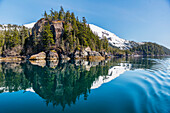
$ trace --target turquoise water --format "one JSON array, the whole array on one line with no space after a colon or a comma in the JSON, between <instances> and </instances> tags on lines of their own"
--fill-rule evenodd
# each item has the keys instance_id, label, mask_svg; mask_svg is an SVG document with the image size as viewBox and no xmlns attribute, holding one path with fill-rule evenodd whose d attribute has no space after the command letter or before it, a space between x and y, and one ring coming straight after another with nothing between
<instances>
[{"instance_id":1,"label":"turquoise water","mask_svg":"<svg viewBox=\"0 0 170 113\"><path fill-rule=\"evenodd\" d=\"M49 62L44 61L40 62L12 63L13 62L0 63L0 113L170 113L170 58L166 57L160 58L125 58L113 59L101 62L75 61Z\"/></svg>"}]
</instances>

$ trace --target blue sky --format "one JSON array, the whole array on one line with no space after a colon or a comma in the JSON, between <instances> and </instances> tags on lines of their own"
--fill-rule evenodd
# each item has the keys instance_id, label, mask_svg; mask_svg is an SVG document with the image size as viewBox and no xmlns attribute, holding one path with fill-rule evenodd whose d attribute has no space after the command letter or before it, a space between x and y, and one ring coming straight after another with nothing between
<instances>
[{"instance_id":1,"label":"blue sky","mask_svg":"<svg viewBox=\"0 0 170 113\"><path fill-rule=\"evenodd\" d=\"M99 26L114 33L120 37L125 39L137 41L150 41L158 43L166 46L166 47L170 48L170 0L0 0L0 24L5 24L9 23L22 25L27 23L34 22L41 18L45 10L49 11L52 8L59 11L61 4L65 10L69 10L74 12L77 16L81 17L85 16L88 22Z\"/></svg>"}]
</instances>

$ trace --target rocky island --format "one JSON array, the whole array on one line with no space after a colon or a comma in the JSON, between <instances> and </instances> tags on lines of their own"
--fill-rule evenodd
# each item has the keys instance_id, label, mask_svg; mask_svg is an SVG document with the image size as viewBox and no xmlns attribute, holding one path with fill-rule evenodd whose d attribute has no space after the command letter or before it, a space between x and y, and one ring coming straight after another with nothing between
<instances>
[{"instance_id":1,"label":"rocky island","mask_svg":"<svg viewBox=\"0 0 170 113\"><path fill-rule=\"evenodd\" d=\"M31 60L61 60L66 59L64 60L77 59L85 59L94 61L95 60L104 60L113 56L122 57L122 56L145 55L169 55L170 51L169 49L154 43L146 42L142 43L138 43L133 41L129 41L122 39L117 38L114 34L108 33L107 32L88 24L85 17L81 18L82 22L78 17L76 17L74 13L69 11L65 12L62 6L59 12L52 9L50 10L50 14L44 13L44 17L39 20L34 24L33 28L30 29L24 26L13 25L9 24L0 26L0 61L19 61L28 59ZM99 36L100 32L102 32L102 36Z\"/></svg>"}]
</instances>

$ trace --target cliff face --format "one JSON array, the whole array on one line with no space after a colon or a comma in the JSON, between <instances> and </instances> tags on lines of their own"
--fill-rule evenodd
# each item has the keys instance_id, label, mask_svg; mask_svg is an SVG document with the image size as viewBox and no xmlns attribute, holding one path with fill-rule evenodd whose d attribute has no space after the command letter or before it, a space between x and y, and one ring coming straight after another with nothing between
<instances>
[{"instance_id":1,"label":"cliff face","mask_svg":"<svg viewBox=\"0 0 170 113\"><path fill-rule=\"evenodd\" d=\"M27 39L25 44L25 48L24 50L26 55L31 55L42 51L46 51L44 50L43 49L42 38L42 34L41 34L43 30L43 26L48 24L48 21L43 18L41 19L35 23L34 27L32 29L32 35ZM64 32L64 28L63 25L64 27L63 21L51 21L50 23L49 21L51 32L52 30L53 38L55 43L54 48L59 48L60 46L60 41L62 36Z\"/></svg>"},{"instance_id":2,"label":"cliff face","mask_svg":"<svg viewBox=\"0 0 170 113\"><path fill-rule=\"evenodd\" d=\"M63 25L63 21L51 21L50 24L50 28L51 26L50 30L51 28L54 37L53 37L57 48L58 46L59 48L60 43L60 39L63 34L64 30ZM41 19L36 23L32 29L32 34L33 36L37 36L37 37L41 36L42 29L44 25L46 25L48 21L46 21L46 20L42 18L43 19Z\"/></svg>"},{"instance_id":3,"label":"cliff face","mask_svg":"<svg viewBox=\"0 0 170 113\"><path fill-rule=\"evenodd\" d=\"M64 30L63 26L63 22L61 21L52 21L51 26L52 31L53 33L56 46L57 47L59 47L60 43L61 36L63 35Z\"/></svg>"}]
</instances>

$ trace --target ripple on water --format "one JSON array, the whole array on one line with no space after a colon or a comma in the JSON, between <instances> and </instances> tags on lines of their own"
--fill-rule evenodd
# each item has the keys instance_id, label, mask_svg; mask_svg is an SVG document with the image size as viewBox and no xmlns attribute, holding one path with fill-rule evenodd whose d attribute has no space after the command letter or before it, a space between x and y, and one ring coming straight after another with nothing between
<instances>
[{"instance_id":1,"label":"ripple on water","mask_svg":"<svg viewBox=\"0 0 170 113\"><path fill-rule=\"evenodd\" d=\"M158 65L156 65L150 69L142 70L138 70L137 68L134 72L139 76L135 77L136 80L134 82L138 87L139 88L134 88L138 90L137 93L140 89L141 90L144 92L141 94L145 94L146 92L147 99L146 104L147 102L147 112L155 112L170 113L170 76L169 72L170 60L169 58L168 62L164 63L166 62L162 60L154 60L160 64ZM135 103L140 103L141 99L137 99L137 101L135 97ZM138 105L135 104L137 109L138 107L139 109ZM134 81L134 77L133 79ZM133 96L133 93L132 94Z\"/></svg>"}]
</instances>

